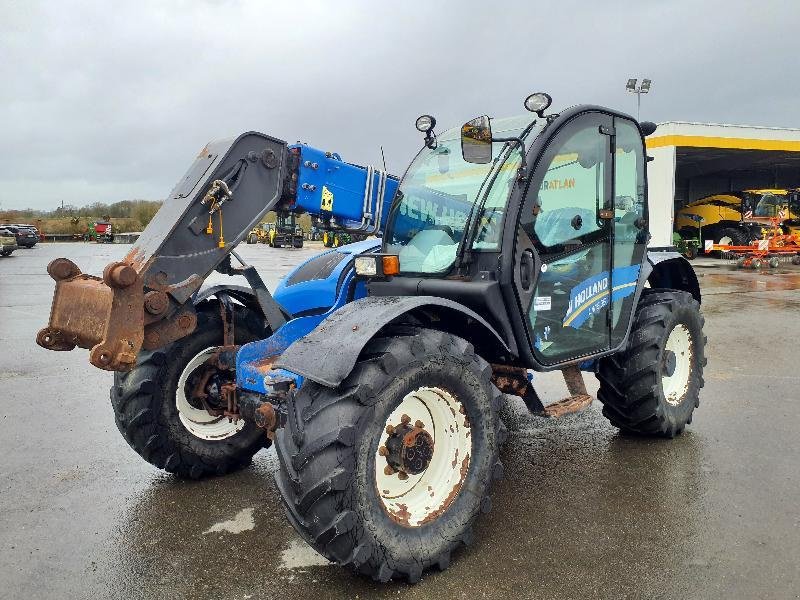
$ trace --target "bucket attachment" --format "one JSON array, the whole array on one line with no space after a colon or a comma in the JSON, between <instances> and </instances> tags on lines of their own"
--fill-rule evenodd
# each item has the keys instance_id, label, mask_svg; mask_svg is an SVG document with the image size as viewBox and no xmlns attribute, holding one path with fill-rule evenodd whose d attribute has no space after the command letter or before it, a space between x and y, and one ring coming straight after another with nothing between
<instances>
[{"instance_id":1,"label":"bucket attachment","mask_svg":"<svg viewBox=\"0 0 800 600\"><path fill-rule=\"evenodd\" d=\"M128 371L133 365L144 338L143 311L143 288L141 279L133 268L123 263L111 263L105 269L102 278L82 274L77 265L65 258L57 258L50 263L47 270L56 283L49 324L37 334L37 343L44 348L61 351L68 351L78 347L90 349L90 363L102 369Z\"/></svg>"},{"instance_id":2,"label":"bucket attachment","mask_svg":"<svg viewBox=\"0 0 800 600\"><path fill-rule=\"evenodd\" d=\"M83 274L76 264L65 258L54 259L48 266L48 272L56 282L49 323L37 334L37 343L45 349L67 351L78 347L90 349L90 363L104 370L123 371L132 370L139 350L161 347L192 332L197 320L191 299L211 272L221 266L236 245L283 196L288 148L284 142L259 133L249 132L238 137L214 142L205 147L123 260L109 264L100 277Z\"/></svg>"}]
</instances>

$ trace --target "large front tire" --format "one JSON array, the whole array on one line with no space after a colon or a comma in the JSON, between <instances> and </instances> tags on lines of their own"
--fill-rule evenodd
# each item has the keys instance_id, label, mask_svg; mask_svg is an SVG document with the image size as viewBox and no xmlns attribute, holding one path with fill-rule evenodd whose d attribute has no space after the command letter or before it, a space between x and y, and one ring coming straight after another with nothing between
<instances>
[{"instance_id":1,"label":"large front tire","mask_svg":"<svg viewBox=\"0 0 800 600\"><path fill-rule=\"evenodd\" d=\"M140 351L135 368L128 373L116 373L110 395L117 426L126 441L140 456L153 465L183 478L197 479L209 475L221 475L241 468L249 464L253 455L270 443L263 431L244 421L230 423L226 417L214 418L200 406L191 406L189 392L200 367L213 348L223 343L223 326L216 301L206 305L207 310L199 310L197 327L192 334L155 351ZM235 342L241 344L264 338L268 333L257 316L243 307L237 307L234 320Z\"/></svg>"},{"instance_id":2,"label":"large front tire","mask_svg":"<svg viewBox=\"0 0 800 600\"><path fill-rule=\"evenodd\" d=\"M502 395L490 381L491 369L466 340L436 331L411 329L370 341L348 378L335 390L307 381L288 405L287 427L277 432L276 447L282 467L275 477L291 523L310 545L328 559L383 582L398 576L415 583L430 566L448 567L452 550L472 539L472 526L479 514L490 510L489 490L492 480L503 474L497 451L505 433L498 415ZM388 472L387 447L403 423L428 430L431 437L429 463L421 470Z\"/></svg>"},{"instance_id":3,"label":"large front tire","mask_svg":"<svg viewBox=\"0 0 800 600\"><path fill-rule=\"evenodd\" d=\"M677 290L645 289L639 301L626 350L600 360L597 377L600 383L598 398L604 405L603 413L613 425L624 431L646 435L672 438L683 431L691 421L694 409L699 405L699 393L704 384L703 371L706 361L704 353L706 338L703 332L704 321L699 304L689 293Z\"/></svg>"},{"instance_id":4,"label":"large front tire","mask_svg":"<svg viewBox=\"0 0 800 600\"><path fill-rule=\"evenodd\" d=\"M737 228L730 227L721 230L720 235L720 244L735 246L744 246L748 244L750 240L750 238L744 230Z\"/></svg>"}]
</instances>

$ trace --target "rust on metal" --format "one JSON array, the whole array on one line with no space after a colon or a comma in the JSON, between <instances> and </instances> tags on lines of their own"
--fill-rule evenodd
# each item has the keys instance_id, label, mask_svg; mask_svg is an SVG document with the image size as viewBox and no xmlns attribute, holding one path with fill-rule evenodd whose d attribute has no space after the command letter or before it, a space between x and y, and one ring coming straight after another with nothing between
<instances>
[{"instance_id":1,"label":"rust on metal","mask_svg":"<svg viewBox=\"0 0 800 600\"><path fill-rule=\"evenodd\" d=\"M255 422L258 427L264 429L268 438L274 440L275 433L277 426L277 415L273 405L269 402L264 402L256 411L256 415Z\"/></svg>"},{"instance_id":2,"label":"rust on metal","mask_svg":"<svg viewBox=\"0 0 800 600\"><path fill-rule=\"evenodd\" d=\"M391 510L387 511L390 517L393 520L399 524L407 527L411 526L409 520L410 520L411 514L406 504L401 503L397 505L397 511Z\"/></svg>"},{"instance_id":3,"label":"rust on metal","mask_svg":"<svg viewBox=\"0 0 800 600\"><path fill-rule=\"evenodd\" d=\"M48 326L38 332L37 343L45 349L67 351L79 347L90 350L90 363L99 368L114 371L126 371L133 368L138 353L142 348L150 350L163 346L191 333L196 327L197 317L192 306L183 306L176 311L170 309L171 302L167 294L179 298L196 283L192 278L173 286L166 286L166 272L161 288L146 291L143 276L149 265L140 249L133 247L123 261L113 262L106 266L101 277L83 274L76 264L65 258L58 258L50 262L47 270L56 283Z\"/></svg>"},{"instance_id":4,"label":"rust on metal","mask_svg":"<svg viewBox=\"0 0 800 600\"><path fill-rule=\"evenodd\" d=\"M467 453L461 463L459 480L454 486L448 495L440 505L440 506L430 513L423 519L419 523L420 526L434 521L442 515L449 507L455 499L460 491L466 478L469 468L470 455Z\"/></svg>"},{"instance_id":5,"label":"rust on metal","mask_svg":"<svg viewBox=\"0 0 800 600\"><path fill-rule=\"evenodd\" d=\"M106 266L103 272L103 279L105 283L111 287L122 289L129 287L136 282L137 276L136 270L123 262L114 262Z\"/></svg>"},{"instance_id":6,"label":"rust on metal","mask_svg":"<svg viewBox=\"0 0 800 600\"><path fill-rule=\"evenodd\" d=\"M590 406L593 401L592 396L588 394L584 382L583 375L578 366L573 365L563 369L562 373L570 395L569 397L544 407L544 414L549 417L556 418L581 411Z\"/></svg>"},{"instance_id":7,"label":"rust on metal","mask_svg":"<svg viewBox=\"0 0 800 600\"><path fill-rule=\"evenodd\" d=\"M219 303L221 317L223 324L223 346L233 346L234 344L235 329L234 322L234 314L232 310L228 310L228 307L224 301Z\"/></svg>"},{"instance_id":8,"label":"rust on metal","mask_svg":"<svg viewBox=\"0 0 800 600\"><path fill-rule=\"evenodd\" d=\"M271 356L259 360L253 363L252 362L253 366L258 372L266 375L272 370L272 366L276 360L277 360L278 356Z\"/></svg>"},{"instance_id":9,"label":"rust on metal","mask_svg":"<svg viewBox=\"0 0 800 600\"><path fill-rule=\"evenodd\" d=\"M417 439L421 437L426 440L430 440L431 448L433 445L433 441L429 433L422 427L415 427L403 436L403 446L407 448L412 448L419 444Z\"/></svg>"},{"instance_id":10,"label":"rust on metal","mask_svg":"<svg viewBox=\"0 0 800 600\"><path fill-rule=\"evenodd\" d=\"M141 347L148 350L154 349L172 342L192 333L196 327L197 320L197 316L192 306L185 306L168 319L163 319L147 324L144 328L144 339Z\"/></svg>"},{"instance_id":11,"label":"rust on metal","mask_svg":"<svg viewBox=\"0 0 800 600\"><path fill-rule=\"evenodd\" d=\"M105 268L103 278L83 274L73 262L63 258L53 260L48 267L48 272L56 283L48 326L39 331L36 343L47 349L66 351L78 347L90 349L90 362L101 369L121 371L130 370L135 363L136 355L144 342L143 321L143 287L137 273L124 263L112 263Z\"/></svg>"},{"instance_id":12,"label":"rust on metal","mask_svg":"<svg viewBox=\"0 0 800 600\"><path fill-rule=\"evenodd\" d=\"M169 300L166 294L160 291L153 290L148 292L144 296L144 307L147 312L153 315L160 315L169 307Z\"/></svg>"},{"instance_id":13,"label":"rust on metal","mask_svg":"<svg viewBox=\"0 0 800 600\"><path fill-rule=\"evenodd\" d=\"M491 367L493 372L492 377L492 382L501 392L523 397L529 385L526 368L497 364L492 364Z\"/></svg>"},{"instance_id":14,"label":"rust on metal","mask_svg":"<svg viewBox=\"0 0 800 600\"><path fill-rule=\"evenodd\" d=\"M429 465L435 447L433 438L429 432L424 429L422 422L418 420L413 427L410 423L410 419L407 415L403 415L400 426L392 427L391 432L387 429L389 436L384 445L379 448L379 454L386 458L389 469L384 470L388 476L398 472L398 477L402 480L406 480L409 474L416 475L424 471Z\"/></svg>"}]
</instances>

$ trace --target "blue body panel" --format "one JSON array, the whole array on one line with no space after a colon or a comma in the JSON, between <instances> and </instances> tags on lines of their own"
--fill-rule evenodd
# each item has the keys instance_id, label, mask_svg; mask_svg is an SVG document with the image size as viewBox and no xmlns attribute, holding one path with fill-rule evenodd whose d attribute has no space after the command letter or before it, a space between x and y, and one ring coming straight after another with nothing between
<instances>
[{"instance_id":1,"label":"blue body panel","mask_svg":"<svg viewBox=\"0 0 800 600\"><path fill-rule=\"evenodd\" d=\"M367 175L367 168L344 162L337 154L326 152L304 145L296 145L289 148L299 148L301 153L295 207L310 213L328 217L333 216L340 225L346 228L356 229L362 221ZM389 175L386 182L381 213L380 230L384 228L390 205L399 184L399 179ZM376 170L373 174L373 186L369 209L371 216L379 213L377 205L379 198L378 184L380 175Z\"/></svg>"},{"instance_id":2,"label":"blue body panel","mask_svg":"<svg viewBox=\"0 0 800 600\"><path fill-rule=\"evenodd\" d=\"M323 252L301 263L281 280L273 293L274 299L291 314L296 315L306 314L311 311L326 312L336 301L340 287L344 286L343 275L346 270L351 269L354 255L362 253L379 251L381 241L377 239L369 239ZM332 254L337 253L347 255L324 279L308 279L293 284L295 274L319 256Z\"/></svg>"},{"instance_id":3,"label":"blue body panel","mask_svg":"<svg viewBox=\"0 0 800 600\"><path fill-rule=\"evenodd\" d=\"M288 346L311 331L333 312L350 301L366 296L366 285L359 280L353 288L354 272L353 265L355 254L376 251L380 248L380 240L370 239L324 252L309 259L297 267L281 280L273 296L289 313L299 316L288 321L268 338L243 345L238 352L236 364L237 384L239 388L260 393L269 393L265 378L275 374L271 368L272 359L282 354ZM305 266L319 257L332 253L339 253L345 256L325 278L314 278L290 283L295 275ZM297 385L301 385L302 379L298 377Z\"/></svg>"}]
</instances>

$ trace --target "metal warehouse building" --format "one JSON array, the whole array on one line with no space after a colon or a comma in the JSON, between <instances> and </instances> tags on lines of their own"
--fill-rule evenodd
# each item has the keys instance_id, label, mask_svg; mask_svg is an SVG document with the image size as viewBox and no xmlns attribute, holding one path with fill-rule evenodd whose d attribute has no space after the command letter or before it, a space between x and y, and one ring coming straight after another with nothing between
<instances>
[{"instance_id":1,"label":"metal warehouse building","mask_svg":"<svg viewBox=\"0 0 800 600\"><path fill-rule=\"evenodd\" d=\"M651 246L671 246L674 210L688 203L711 194L748 189L800 187L800 129L683 122L660 122L655 133L647 139L648 155L654 158L648 165L648 176L650 207Z\"/></svg>"}]
</instances>

